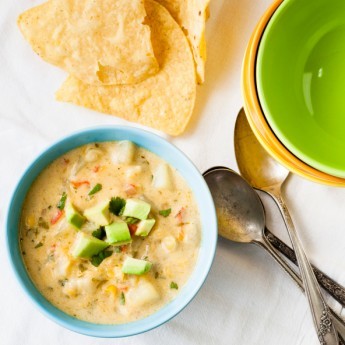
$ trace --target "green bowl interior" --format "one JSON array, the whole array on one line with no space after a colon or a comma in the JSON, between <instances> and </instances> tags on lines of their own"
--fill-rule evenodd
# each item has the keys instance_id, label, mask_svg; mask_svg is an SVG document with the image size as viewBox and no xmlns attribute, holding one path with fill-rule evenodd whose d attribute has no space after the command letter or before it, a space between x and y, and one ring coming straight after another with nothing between
<instances>
[{"instance_id":1,"label":"green bowl interior","mask_svg":"<svg viewBox=\"0 0 345 345\"><path fill-rule=\"evenodd\" d=\"M285 0L272 17L263 35L258 52L256 68L256 76L259 99L265 115L270 126L283 145L304 162L319 170L332 175L345 178L345 0Z\"/></svg>"}]
</instances>

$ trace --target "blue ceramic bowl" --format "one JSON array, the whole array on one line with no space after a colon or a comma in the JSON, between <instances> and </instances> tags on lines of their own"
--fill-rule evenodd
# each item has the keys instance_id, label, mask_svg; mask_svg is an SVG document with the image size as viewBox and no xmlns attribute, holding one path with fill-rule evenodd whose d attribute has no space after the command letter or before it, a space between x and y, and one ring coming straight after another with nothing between
<instances>
[{"instance_id":1,"label":"blue ceramic bowl","mask_svg":"<svg viewBox=\"0 0 345 345\"><path fill-rule=\"evenodd\" d=\"M88 129L72 134L55 143L42 153L29 167L20 180L15 190L10 203L7 215L7 244L10 260L17 279L24 290L41 312L60 325L70 330L87 335L98 337L123 337L138 334L152 329L165 323L181 311L195 296L203 284L211 267L215 253L217 238L217 222L214 204L208 188L202 176L190 160L177 148L160 137L148 132L130 127L108 126ZM178 170L192 189L200 211L202 226L202 240L198 260L195 268L189 280L174 300L155 313L143 319L125 324L113 325L104 325L91 323L79 320L59 310L43 297L33 283L28 275L20 253L18 230L22 206L26 195L31 185L42 170L58 157L75 148L88 143L106 141L125 140L129 140L161 157Z\"/></svg>"}]
</instances>

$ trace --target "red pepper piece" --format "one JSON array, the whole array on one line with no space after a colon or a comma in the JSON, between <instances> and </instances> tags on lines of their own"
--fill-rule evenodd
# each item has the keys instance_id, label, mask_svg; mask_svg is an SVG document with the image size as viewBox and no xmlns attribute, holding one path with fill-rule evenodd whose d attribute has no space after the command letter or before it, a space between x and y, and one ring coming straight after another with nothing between
<instances>
[{"instance_id":1,"label":"red pepper piece","mask_svg":"<svg viewBox=\"0 0 345 345\"><path fill-rule=\"evenodd\" d=\"M51 224L53 224L53 225L57 223L60 220L64 213L63 210L59 210L58 208L56 215L51 219Z\"/></svg>"}]
</instances>

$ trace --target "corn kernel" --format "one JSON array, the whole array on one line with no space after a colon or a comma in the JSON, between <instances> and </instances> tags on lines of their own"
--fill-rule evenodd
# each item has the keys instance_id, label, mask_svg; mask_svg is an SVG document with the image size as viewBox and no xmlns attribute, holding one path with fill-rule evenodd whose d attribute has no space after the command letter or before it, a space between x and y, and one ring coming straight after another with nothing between
<instances>
[{"instance_id":1,"label":"corn kernel","mask_svg":"<svg viewBox=\"0 0 345 345\"><path fill-rule=\"evenodd\" d=\"M167 252L171 252L175 250L176 246L176 241L174 237L172 236L166 236L162 241L162 245L163 249Z\"/></svg>"},{"instance_id":2,"label":"corn kernel","mask_svg":"<svg viewBox=\"0 0 345 345\"><path fill-rule=\"evenodd\" d=\"M184 237L185 237L184 230L181 228L179 232L178 236L177 240L178 238L178 241L181 241L179 242L183 241Z\"/></svg>"},{"instance_id":3,"label":"corn kernel","mask_svg":"<svg viewBox=\"0 0 345 345\"><path fill-rule=\"evenodd\" d=\"M115 297L117 293L117 289L116 286L112 285L109 285L105 290L107 293L112 294L113 294Z\"/></svg>"},{"instance_id":4,"label":"corn kernel","mask_svg":"<svg viewBox=\"0 0 345 345\"><path fill-rule=\"evenodd\" d=\"M64 294L68 295L70 297L76 297L78 294L78 290L76 286L72 286L66 285L65 286L63 289Z\"/></svg>"},{"instance_id":5,"label":"corn kernel","mask_svg":"<svg viewBox=\"0 0 345 345\"><path fill-rule=\"evenodd\" d=\"M33 228L35 226L36 222L35 216L33 214L29 215L26 219L26 224L29 228Z\"/></svg>"},{"instance_id":6,"label":"corn kernel","mask_svg":"<svg viewBox=\"0 0 345 345\"><path fill-rule=\"evenodd\" d=\"M115 275L112 269L107 269L106 271L106 275L108 279L111 279L115 277Z\"/></svg>"}]
</instances>

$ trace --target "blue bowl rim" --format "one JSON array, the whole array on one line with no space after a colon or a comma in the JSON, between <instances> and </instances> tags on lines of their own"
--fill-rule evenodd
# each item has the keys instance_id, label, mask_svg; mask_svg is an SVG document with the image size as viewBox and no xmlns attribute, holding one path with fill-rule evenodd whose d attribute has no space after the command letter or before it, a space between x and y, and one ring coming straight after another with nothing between
<instances>
[{"instance_id":1,"label":"blue bowl rim","mask_svg":"<svg viewBox=\"0 0 345 345\"><path fill-rule=\"evenodd\" d=\"M42 150L21 175L13 192L7 209L5 222L7 254L15 277L22 289L34 304L37 309L47 317L61 326L72 331L89 336L104 338L117 338L131 336L149 331L167 322L183 310L194 298L206 280L214 259L217 241L217 219L216 212L212 197L207 185L201 174L192 161L177 147L163 138L149 131L129 126L108 125L88 127L68 134ZM54 306L43 297L31 280L26 270L20 253L12 250L10 237L11 229L10 222L18 193L27 179L31 180L30 175L37 165L44 159L50 156L52 151L79 137L98 132L113 131L126 135L127 140L132 140L130 136L138 136L143 140L150 140L180 159L191 172L203 195L202 203L208 206L208 216L211 226L207 230L209 241L203 241L206 231L202 224L202 241L204 244L200 246L198 259L192 275L176 297L166 305L153 314L142 319L124 324L112 325L96 324L80 320L63 312ZM54 157L37 172L27 188L24 196L20 197L22 205L29 187L43 169L56 158L73 149L86 143L76 144ZM202 277L195 277L195 273L200 265L200 257L207 243L207 255L203 262ZM137 143L140 146L145 148L166 160L186 179L178 168L162 155L156 153L153 148L149 148ZM88 141L89 143L94 142L123 140L125 139L111 139L109 140L98 140ZM17 245L19 250L19 239L18 232L16 232ZM15 254L21 258L20 263L16 262ZM200 202L196 199L201 217ZM22 274L18 273L18 265L21 270Z\"/></svg>"}]
</instances>

